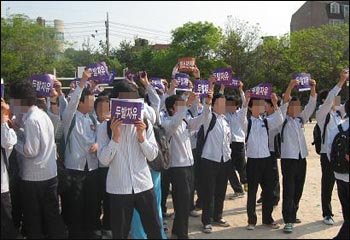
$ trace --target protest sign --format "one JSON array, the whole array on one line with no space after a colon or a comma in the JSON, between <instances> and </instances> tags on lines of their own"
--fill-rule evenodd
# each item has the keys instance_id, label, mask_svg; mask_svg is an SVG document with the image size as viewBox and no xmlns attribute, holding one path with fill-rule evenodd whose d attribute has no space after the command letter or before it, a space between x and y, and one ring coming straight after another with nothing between
<instances>
[{"instance_id":1,"label":"protest sign","mask_svg":"<svg viewBox=\"0 0 350 240\"><path fill-rule=\"evenodd\" d=\"M164 84L163 83L161 78L153 77L149 79L151 80L151 85L156 89L164 90L165 88Z\"/></svg>"},{"instance_id":2,"label":"protest sign","mask_svg":"<svg viewBox=\"0 0 350 240\"><path fill-rule=\"evenodd\" d=\"M177 80L179 84L176 90L187 91L192 91L189 84L190 80L189 75L185 73L179 73L175 74L175 79Z\"/></svg>"},{"instance_id":3,"label":"protest sign","mask_svg":"<svg viewBox=\"0 0 350 240\"><path fill-rule=\"evenodd\" d=\"M311 88L310 82L311 78L311 75L307 73L296 73L298 74L293 74L292 79L295 79L299 81L299 84L296 86L294 87L300 92L305 91L309 91Z\"/></svg>"},{"instance_id":4,"label":"protest sign","mask_svg":"<svg viewBox=\"0 0 350 240\"><path fill-rule=\"evenodd\" d=\"M119 99L113 98L110 100L111 112L111 116L123 120L123 124L133 124L139 119L143 120L144 99Z\"/></svg>"},{"instance_id":5,"label":"protest sign","mask_svg":"<svg viewBox=\"0 0 350 240\"><path fill-rule=\"evenodd\" d=\"M250 90L251 98L269 99L271 98L272 88L272 84L270 83L262 83L257 86L256 86L251 89Z\"/></svg>"},{"instance_id":6,"label":"protest sign","mask_svg":"<svg viewBox=\"0 0 350 240\"><path fill-rule=\"evenodd\" d=\"M217 81L216 82L217 85L221 85L222 84L226 86L224 87L233 87L232 76L232 69L230 68L220 68L215 70L211 73L216 77Z\"/></svg>"},{"instance_id":7,"label":"protest sign","mask_svg":"<svg viewBox=\"0 0 350 240\"><path fill-rule=\"evenodd\" d=\"M99 62L86 67L85 70L90 69L91 69L91 78L89 79L97 80L98 82L98 84L100 84L104 83L109 84L111 80L110 75L108 71L108 68L105 62Z\"/></svg>"},{"instance_id":8,"label":"protest sign","mask_svg":"<svg viewBox=\"0 0 350 240\"><path fill-rule=\"evenodd\" d=\"M195 80L194 83L194 92L199 94L200 98L206 98L208 96L209 86L209 81L205 80Z\"/></svg>"},{"instance_id":9,"label":"protest sign","mask_svg":"<svg viewBox=\"0 0 350 240\"><path fill-rule=\"evenodd\" d=\"M32 80L32 84L36 91L38 96L45 97L50 97L50 91L54 86L54 75L50 74L34 74L36 75L32 75L31 80Z\"/></svg>"},{"instance_id":10,"label":"protest sign","mask_svg":"<svg viewBox=\"0 0 350 240\"><path fill-rule=\"evenodd\" d=\"M192 72L194 70L195 66L196 59L195 58L187 57L186 58L182 58L178 59L178 71Z\"/></svg>"}]
</instances>

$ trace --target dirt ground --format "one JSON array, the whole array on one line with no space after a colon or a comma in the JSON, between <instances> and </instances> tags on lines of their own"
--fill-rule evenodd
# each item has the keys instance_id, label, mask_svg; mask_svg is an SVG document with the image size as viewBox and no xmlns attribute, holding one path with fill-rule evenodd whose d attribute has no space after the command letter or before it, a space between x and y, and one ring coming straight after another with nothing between
<instances>
[{"instance_id":1,"label":"dirt ground","mask_svg":"<svg viewBox=\"0 0 350 240\"><path fill-rule=\"evenodd\" d=\"M318 239L333 238L338 232L343 221L342 218L341 206L337 194L336 183L332 197L332 203L335 225L333 226L328 226L323 223L321 201L321 169L319 157L311 144L313 138L312 133L315 123L315 119L312 123L305 124L305 132L308 145L309 155L307 158L307 172L303 195L300 202L299 210L297 215L301 219L302 223L294 225L294 231L291 235L283 233L282 202L282 184L281 187L281 200L276 208L274 209L273 216L276 221L281 224L281 228L276 231L262 225L261 218L261 205L257 205L257 210L258 222L254 231L249 231L245 229L247 222L246 204L247 194L242 198L231 200L228 199L229 194L233 194L232 186L228 185L224 207L224 218L232 225L228 228L224 228L213 226L213 232L210 234L201 233L202 224L199 218L189 217L189 235L196 239L273 239L294 239L298 238L305 239ZM174 221L170 219L168 221L169 231L167 235L170 239L172 223ZM168 199L168 212L172 212L171 196ZM278 160L280 176L280 184L282 179L280 168L280 160ZM260 187L257 195L260 196Z\"/></svg>"}]
</instances>

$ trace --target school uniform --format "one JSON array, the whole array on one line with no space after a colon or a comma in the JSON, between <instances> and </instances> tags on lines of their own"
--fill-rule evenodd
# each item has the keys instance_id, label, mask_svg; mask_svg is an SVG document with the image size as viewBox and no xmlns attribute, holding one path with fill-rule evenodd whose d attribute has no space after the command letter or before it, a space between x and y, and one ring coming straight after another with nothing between
<instances>
[{"instance_id":1,"label":"school uniform","mask_svg":"<svg viewBox=\"0 0 350 240\"><path fill-rule=\"evenodd\" d=\"M243 193L244 191L241 184L247 183L246 169L245 138L245 132L244 130L247 112L247 108L244 107L240 109L233 113L226 113L225 115L228 120L230 124L231 136L231 162L232 168L229 174L228 178L230 182L231 186L236 193ZM241 93L241 98L243 103L245 103L245 97L244 93ZM238 171L240 177L240 181L236 175L236 171Z\"/></svg>"},{"instance_id":2,"label":"school uniform","mask_svg":"<svg viewBox=\"0 0 350 240\"><path fill-rule=\"evenodd\" d=\"M327 158L326 148L329 130L336 129L341 120L341 116L337 116L335 112L331 111L331 107L333 103L335 96L337 96L341 90L337 85L329 92L325 101L319 108L316 112L316 119L321 131L321 136L326 136L322 140L320 156L320 160L322 173L321 182L321 192L322 214L323 217L329 216L328 217L334 216L333 215L331 203L332 193L334 187L335 181L334 173L331 169L328 157ZM327 126L325 134L324 132L324 127L328 112L330 115L330 120Z\"/></svg>"},{"instance_id":3,"label":"school uniform","mask_svg":"<svg viewBox=\"0 0 350 240\"><path fill-rule=\"evenodd\" d=\"M257 221L256 210L256 194L258 189L258 185L260 184L263 192L262 213L262 220L263 224L270 224L274 222L272 217L273 205L273 186L274 188L273 160L270 153L268 143L268 133L264 121L261 117L257 118L251 116L251 129L246 143L247 149L247 170L248 192L247 208L248 220L248 224L252 225L256 225ZM283 122L283 116L280 108L265 119L268 124L268 128L272 130L280 127Z\"/></svg>"},{"instance_id":4,"label":"school uniform","mask_svg":"<svg viewBox=\"0 0 350 240\"><path fill-rule=\"evenodd\" d=\"M107 123L106 121L98 126L97 135L98 147L98 158L101 163L110 167L107 176L107 191L110 195L111 227L113 238L128 238L134 207L138 210L146 233L148 238L161 238L161 225L157 210L156 198L151 176L147 161L152 161L157 157L158 149L154 134L152 127L149 127L145 133L145 141L141 144L137 138L135 125L122 125L120 128L120 138L118 143L109 138L106 129ZM150 121L147 126L151 126Z\"/></svg>"},{"instance_id":5,"label":"school uniform","mask_svg":"<svg viewBox=\"0 0 350 240\"><path fill-rule=\"evenodd\" d=\"M12 208L10 196L9 181L9 177L7 169L9 165L9 157L12 151L13 147L17 142L17 137L13 129L9 128L8 123L1 123L1 239L7 239L16 238L17 234L13 220L12 215Z\"/></svg>"},{"instance_id":6,"label":"school uniform","mask_svg":"<svg viewBox=\"0 0 350 240\"><path fill-rule=\"evenodd\" d=\"M350 201L349 178L349 173L340 173L334 172L335 179L336 179L338 195L341 204L343 217L344 221L337 235L334 239L349 239L349 223L350 219L349 212L350 212L349 205ZM326 149L328 159L330 159L330 155L333 141L335 137L339 132L338 128L334 128L328 132L328 135ZM349 118L346 118L341 124L344 131L349 131Z\"/></svg>"},{"instance_id":7,"label":"school uniform","mask_svg":"<svg viewBox=\"0 0 350 240\"><path fill-rule=\"evenodd\" d=\"M294 118L287 116L284 125L285 125L281 132L281 166L283 178L283 198L282 209L283 219L285 223L295 223L300 200L302 195L306 174L306 158L308 154L307 146L304 131L304 123L306 123L313 113L316 106L317 95L314 97L310 96L309 101L305 108L301 113L299 118Z\"/></svg>"},{"instance_id":8,"label":"school uniform","mask_svg":"<svg viewBox=\"0 0 350 240\"><path fill-rule=\"evenodd\" d=\"M229 123L224 114L218 114L213 112L204 124L204 133L206 134L213 116L213 113L216 117L216 122L214 128L209 133L206 141L203 147L203 151L201 157L200 172L201 176L202 202L202 219L201 219L203 226L211 224L212 219L216 222L221 220L222 216L227 186L228 177L228 173L231 169L230 167L231 151L230 147L231 139L231 133Z\"/></svg>"},{"instance_id":9,"label":"school uniform","mask_svg":"<svg viewBox=\"0 0 350 240\"><path fill-rule=\"evenodd\" d=\"M24 223L26 227L27 238L42 238L46 237L46 226L47 232L49 238L62 238L66 237L65 227L62 219L59 213L59 207L57 191L57 186L58 182L57 177L56 154L56 149L54 135L54 128L50 119L47 114L36 106L32 106L23 117L24 124L24 128L17 132L18 141L15 147L18 154L21 155L20 190L21 194L24 218Z\"/></svg>"},{"instance_id":10,"label":"school uniform","mask_svg":"<svg viewBox=\"0 0 350 240\"><path fill-rule=\"evenodd\" d=\"M73 238L78 237L91 237L96 223L95 220L98 213L98 208L99 204L98 199L98 160L96 154L88 152L92 144L96 143L96 126L92 115L88 113L84 114L77 110L82 92L81 88L77 86L70 98L68 105L63 114L62 119L64 127L64 137L66 139L73 120L74 126L66 143L64 163L67 170L67 174L69 178L69 185L66 194L62 211L64 217L68 226L69 236Z\"/></svg>"},{"instance_id":11,"label":"school uniform","mask_svg":"<svg viewBox=\"0 0 350 240\"><path fill-rule=\"evenodd\" d=\"M193 184L193 172L192 167L194 164L194 159L192 153L191 141L190 140L191 131L195 131L209 118L210 110L208 104L204 108L204 113L198 117L185 119L188 110L187 106L179 110L175 115L168 118L161 123L166 132L167 138L170 142L170 154L171 162L169 170L170 180L172 186L174 209L176 213L173 225L172 233L181 238L188 238L188 220L190 209L190 203Z\"/></svg>"}]
</instances>

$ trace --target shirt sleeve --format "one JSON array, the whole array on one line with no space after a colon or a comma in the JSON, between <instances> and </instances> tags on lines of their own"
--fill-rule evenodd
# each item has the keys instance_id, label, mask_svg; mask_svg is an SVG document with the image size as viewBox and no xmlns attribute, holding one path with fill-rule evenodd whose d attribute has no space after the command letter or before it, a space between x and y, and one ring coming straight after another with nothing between
<instances>
[{"instance_id":1,"label":"shirt sleeve","mask_svg":"<svg viewBox=\"0 0 350 240\"><path fill-rule=\"evenodd\" d=\"M305 123L306 123L313 113L316 107L317 99L317 93L314 97L310 96L308 104L306 105L304 110L302 111L301 116L304 122Z\"/></svg>"},{"instance_id":2,"label":"shirt sleeve","mask_svg":"<svg viewBox=\"0 0 350 240\"><path fill-rule=\"evenodd\" d=\"M268 126L269 130L278 129L283 123L284 119L280 108L277 108L279 109L272 114L266 118L268 122Z\"/></svg>"},{"instance_id":3,"label":"shirt sleeve","mask_svg":"<svg viewBox=\"0 0 350 240\"><path fill-rule=\"evenodd\" d=\"M151 106L154 108L155 112L159 112L160 110L161 100L159 96L156 91L152 85L148 85L146 89L147 89L148 94L150 102L151 102Z\"/></svg>"},{"instance_id":4,"label":"shirt sleeve","mask_svg":"<svg viewBox=\"0 0 350 240\"><path fill-rule=\"evenodd\" d=\"M113 159L117 151L118 145L113 139L109 139L109 137L107 133L107 123L106 121L101 124L98 125L97 130L97 141L98 145L97 156L99 160L103 165L108 166L110 166L109 165Z\"/></svg>"},{"instance_id":5,"label":"shirt sleeve","mask_svg":"<svg viewBox=\"0 0 350 240\"><path fill-rule=\"evenodd\" d=\"M163 122L162 120L162 125L165 129L169 137L173 135L181 124L182 124L183 119L185 119L188 108L187 107L183 109L183 111L175 113L175 115L166 119Z\"/></svg>"},{"instance_id":6,"label":"shirt sleeve","mask_svg":"<svg viewBox=\"0 0 350 240\"><path fill-rule=\"evenodd\" d=\"M207 122L211 114L211 111L209 105L208 105L205 103L204 102L203 109L203 113L200 115L189 120L188 123L188 127L190 131L195 131L199 129L201 125L202 125L206 122Z\"/></svg>"},{"instance_id":7,"label":"shirt sleeve","mask_svg":"<svg viewBox=\"0 0 350 240\"><path fill-rule=\"evenodd\" d=\"M79 103L82 92L82 90L78 85L72 94L67 106L63 113L62 118L63 123L65 127L66 128L68 129L70 125L75 113L76 113Z\"/></svg>"},{"instance_id":8,"label":"shirt sleeve","mask_svg":"<svg viewBox=\"0 0 350 240\"><path fill-rule=\"evenodd\" d=\"M17 137L15 131L8 126L7 122L1 124L1 147L3 147L5 149L9 149L13 148L13 147L17 142Z\"/></svg>"},{"instance_id":9,"label":"shirt sleeve","mask_svg":"<svg viewBox=\"0 0 350 240\"><path fill-rule=\"evenodd\" d=\"M152 161L157 157L158 153L158 146L155 137L153 127L148 127L147 131L146 132L146 137L144 142L139 144L144 155L148 161ZM151 126L150 124L149 122L149 126Z\"/></svg>"},{"instance_id":10,"label":"shirt sleeve","mask_svg":"<svg viewBox=\"0 0 350 240\"><path fill-rule=\"evenodd\" d=\"M339 93L341 89L336 85L328 94L328 95L325 101L319 108L316 112L316 120L322 132L323 130L323 128L327 114L330 112L335 96L337 96Z\"/></svg>"},{"instance_id":11,"label":"shirt sleeve","mask_svg":"<svg viewBox=\"0 0 350 240\"><path fill-rule=\"evenodd\" d=\"M24 141L18 141L18 143L15 148L18 152L27 158L34 158L38 156L40 152L40 133L41 131L38 124L35 122L26 122L24 129Z\"/></svg>"}]
</instances>

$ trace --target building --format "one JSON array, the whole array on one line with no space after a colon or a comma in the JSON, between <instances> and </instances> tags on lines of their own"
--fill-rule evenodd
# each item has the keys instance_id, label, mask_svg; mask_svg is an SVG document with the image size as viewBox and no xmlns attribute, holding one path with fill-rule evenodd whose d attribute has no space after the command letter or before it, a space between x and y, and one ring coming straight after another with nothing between
<instances>
[{"instance_id":1,"label":"building","mask_svg":"<svg viewBox=\"0 0 350 240\"><path fill-rule=\"evenodd\" d=\"M312 27L319 27L326 24L336 24L345 22L349 23L349 1L306 1L292 16L290 27L291 32Z\"/></svg>"},{"instance_id":2,"label":"building","mask_svg":"<svg viewBox=\"0 0 350 240\"><path fill-rule=\"evenodd\" d=\"M60 52L64 52L64 22L60 20L54 20L54 28L56 32L56 40L58 44L58 48ZM38 17L36 21L37 21L37 24L45 27L46 26L46 22L44 18Z\"/></svg>"}]
</instances>

